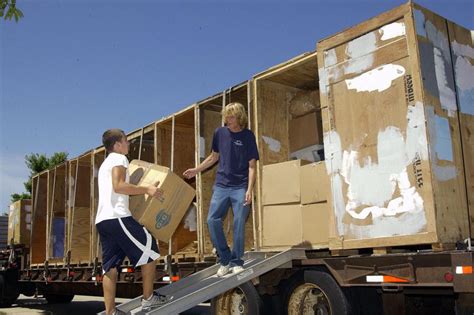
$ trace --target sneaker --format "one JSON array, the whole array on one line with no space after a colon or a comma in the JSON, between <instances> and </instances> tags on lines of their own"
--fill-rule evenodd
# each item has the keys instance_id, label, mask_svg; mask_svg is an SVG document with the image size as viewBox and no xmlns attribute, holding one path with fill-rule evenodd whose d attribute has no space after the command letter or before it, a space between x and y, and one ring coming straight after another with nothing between
<instances>
[{"instance_id":1,"label":"sneaker","mask_svg":"<svg viewBox=\"0 0 474 315\"><path fill-rule=\"evenodd\" d=\"M241 266L234 266L232 269L232 273L235 274L242 272L245 269Z\"/></svg>"},{"instance_id":2,"label":"sneaker","mask_svg":"<svg viewBox=\"0 0 474 315\"><path fill-rule=\"evenodd\" d=\"M115 309L113 313L111 314L114 315L125 315L128 314L118 309Z\"/></svg>"},{"instance_id":3,"label":"sneaker","mask_svg":"<svg viewBox=\"0 0 474 315\"><path fill-rule=\"evenodd\" d=\"M153 309L154 308L161 306L167 303L172 300L173 297L157 294L159 293L154 292L152 296L148 299L142 299L141 303L142 305L142 310L143 312L147 312Z\"/></svg>"},{"instance_id":4,"label":"sneaker","mask_svg":"<svg viewBox=\"0 0 474 315\"><path fill-rule=\"evenodd\" d=\"M221 265L218 270L217 272L217 276L220 277L222 277L228 273L229 273L230 269L230 266L228 265Z\"/></svg>"}]
</instances>

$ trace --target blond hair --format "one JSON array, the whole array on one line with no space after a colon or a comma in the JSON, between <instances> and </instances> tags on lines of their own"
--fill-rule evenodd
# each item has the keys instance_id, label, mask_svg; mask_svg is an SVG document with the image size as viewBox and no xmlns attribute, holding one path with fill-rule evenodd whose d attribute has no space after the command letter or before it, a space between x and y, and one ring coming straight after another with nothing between
<instances>
[{"instance_id":1,"label":"blond hair","mask_svg":"<svg viewBox=\"0 0 474 315\"><path fill-rule=\"evenodd\" d=\"M234 102L226 105L222 111L222 121L225 125L227 117L231 116L235 116L241 128L245 128L247 124L248 119L245 110L244 106L240 103L236 102Z\"/></svg>"}]
</instances>

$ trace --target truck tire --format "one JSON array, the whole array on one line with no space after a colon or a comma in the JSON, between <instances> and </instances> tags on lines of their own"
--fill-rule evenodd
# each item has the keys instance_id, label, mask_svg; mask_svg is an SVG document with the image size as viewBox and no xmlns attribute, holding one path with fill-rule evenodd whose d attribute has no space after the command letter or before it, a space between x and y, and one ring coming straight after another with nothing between
<instances>
[{"instance_id":1,"label":"truck tire","mask_svg":"<svg viewBox=\"0 0 474 315\"><path fill-rule=\"evenodd\" d=\"M256 315L263 314L264 306L262 299L251 282L246 282L238 287L228 291L216 297L211 300L211 315L222 315L245 314Z\"/></svg>"},{"instance_id":2,"label":"truck tire","mask_svg":"<svg viewBox=\"0 0 474 315\"><path fill-rule=\"evenodd\" d=\"M48 304L65 304L69 303L73 300L74 296L75 295L68 295L50 294L44 294L44 298L47 300Z\"/></svg>"},{"instance_id":3,"label":"truck tire","mask_svg":"<svg viewBox=\"0 0 474 315\"><path fill-rule=\"evenodd\" d=\"M19 296L18 283L15 281L7 281L9 277L5 274L0 274L0 308L10 307L17 299Z\"/></svg>"},{"instance_id":4,"label":"truck tire","mask_svg":"<svg viewBox=\"0 0 474 315\"><path fill-rule=\"evenodd\" d=\"M351 314L350 305L346 296L335 280L327 273L323 271L311 270L306 270L301 278L301 274L296 274L294 278L288 283L292 288L287 294L287 310L289 315L306 314L331 315L342 315Z\"/></svg>"}]
</instances>

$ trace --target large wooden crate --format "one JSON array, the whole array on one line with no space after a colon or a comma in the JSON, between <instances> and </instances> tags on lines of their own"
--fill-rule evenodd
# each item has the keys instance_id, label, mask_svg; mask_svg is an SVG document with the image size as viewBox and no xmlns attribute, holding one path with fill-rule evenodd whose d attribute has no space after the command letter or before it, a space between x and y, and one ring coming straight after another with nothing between
<instances>
[{"instance_id":1,"label":"large wooden crate","mask_svg":"<svg viewBox=\"0 0 474 315\"><path fill-rule=\"evenodd\" d=\"M248 128L253 130L253 113L251 92L249 82L245 82L197 103L196 124L196 145L197 163L202 162L211 152L213 134L215 130L223 125L221 113L224 105L233 102L239 102L246 108L249 118ZM202 173L197 175L198 234L199 244L199 253L202 258L208 256L214 256L213 252L213 248L207 224L207 220L217 166L214 167ZM256 226L255 218L254 205L252 205L252 209L247 220L245 230L245 250L247 251L256 247L254 235ZM229 246L232 246L233 235L232 234L233 215L230 209L224 221L224 231Z\"/></svg>"},{"instance_id":2,"label":"large wooden crate","mask_svg":"<svg viewBox=\"0 0 474 315\"><path fill-rule=\"evenodd\" d=\"M19 200L11 204L9 208L8 227L8 232L7 243L9 244L13 241L14 244L22 244L28 247L30 246L32 207L30 199L22 199L24 200Z\"/></svg>"},{"instance_id":3,"label":"large wooden crate","mask_svg":"<svg viewBox=\"0 0 474 315\"><path fill-rule=\"evenodd\" d=\"M34 265L43 264L46 259L46 245L47 217L48 191L48 183L50 174L49 171L45 171L32 178L32 217L31 224L30 247L30 264Z\"/></svg>"},{"instance_id":4,"label":"large wooden crate","mask_svg":"<svg viewBox=\"0 0 474 315\"><path fill-rule=\"evenodd\" d=\"M91 204L91 192L93 168L92 165L92 158L93 152L90 151L77 158L70 160L69 165L69 180L68 212L66 220L67 224L67 249L70 253L70 264L88 264L92 263L95 257L91 257L91 234L93 222L91 216L92 209Z\"/></svg>"},{"instance_id":5,"label":"large wooden crate","mask_svg":"<svg viewBox=\"0 0 474 315\"><path fill-rule=\"evenodd\" d=\"M318 69L316 52L308 52L258 74L254 76L253 83L255 132L260 156L258 164L257 183L256 187L257 193L258 217L257 215L258 236L256 240L260 250L279 250L294 246L310 247L314 245L321 249L321 241L317 244L301 243L302 236L292 243L291 239L282 237L278 238L271 223L272 219L264 216L272 216L274 209L280 218L286 217L291 218L293 213L301 218L301 207L299 198L279 198L279 204L274 207L265 206L266 201L263 200L264 191L270 193L273 179L263 185L263 166L280 163L299 158L308 161L317 161L324 160L324 153L322 139L322 127L320 103L318 89ZM314 222L314 229L319 224L327 224L324 222ZM298 175L294 180L299 183L300 179ZM285 178L274 179L285 182ZM284 206L282 204L296 203L296 204ZM279 233L288 233L285 229Z\"/></svg>"},{"instance_id":6,"label":"large wooden crate","mask_svg":"<svg viewBox=\"0 0 474 315\"><path fill-rule=\"evenodd\" d=\"M63 262L65 255L66 246L67 242L66 237L66 214L67 212L68 166L67 162L55 167L49 171L48 188L48 202L46 220L47 218L46 245L46 260L50 263L56 263Z\"/></svg>"},{"instance_id":7,"label":"large wooden crate","mask_svg":"<svg viewBox=\"0 0 474 315\"><path fill-rule=\"evenodd\" d=\"M155 163L169 168L194 188L196 187L196 179L187 180L183 178L182 174L188 168L194 167L195 163L195 106L192 105L180 111L155 123ZM168 243L162 242L158 242L162 256L168 254L176 257L189 256L197 256L197 239L195 207L189 209Z\"/></svg>"},{"instance_id":8,"label":"large wooden crate","mask_svg":"<svg viewBox=\"0 0 474 315\"><path fill-rule=\"evenodd\" d=\"M418 6L408 3L319 42L317 48L327 172L331 175L333 202L332 219L336 222L330 242L330 249L376 247L427 244L453 244L468 237L468 216L458 106L454 83L448 31L444 19Z\"/></svg>"}]
</instances>

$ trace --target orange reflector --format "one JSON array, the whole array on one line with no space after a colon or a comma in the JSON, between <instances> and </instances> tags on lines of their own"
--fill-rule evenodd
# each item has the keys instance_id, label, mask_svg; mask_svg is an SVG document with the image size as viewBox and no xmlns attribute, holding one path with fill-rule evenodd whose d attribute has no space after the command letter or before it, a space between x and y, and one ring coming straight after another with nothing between
<instances>
[{"instance_id":1,"label":"orange reflector","mask_svg":"<svg viewBox=\"0 0 474 315\"><path fill-rule=\"evenodd\" d=\"M407 283L410 281L405 279L392 276L382 275L370 275L366 276L366 282L377 283Z\"/></svg>"},{"instance_id":2,"label":"orange reflector","mask_svg":"<svg viewBox=\"0 0 474 315\"><path fill-rule=\"evenodd\" d=\"M175 282L181 279L180 278L179 276L178 276L172 276L171 281Z\"/></svg>"},{"instance_id":3,"label":"orange reflector","mask_svg":"<svg viewBox=\"0 0 474 315\"><path fill-rule=\"evenodd\" d=\"M384 276L384 282L401 283L408 283L409 281L405 279L400 278L392 276Z\"/></svg>"},{"instance_id":4,"label":"orange reflector","mask_svg":"<svg viewBox=\"0 0 474 315\"><path fill-rule=\"evenodd\" d=\"M456 269L456 274L472 274L473 272L473 267L471 266L457 266Z\"/></svg>"}]
</instances>

